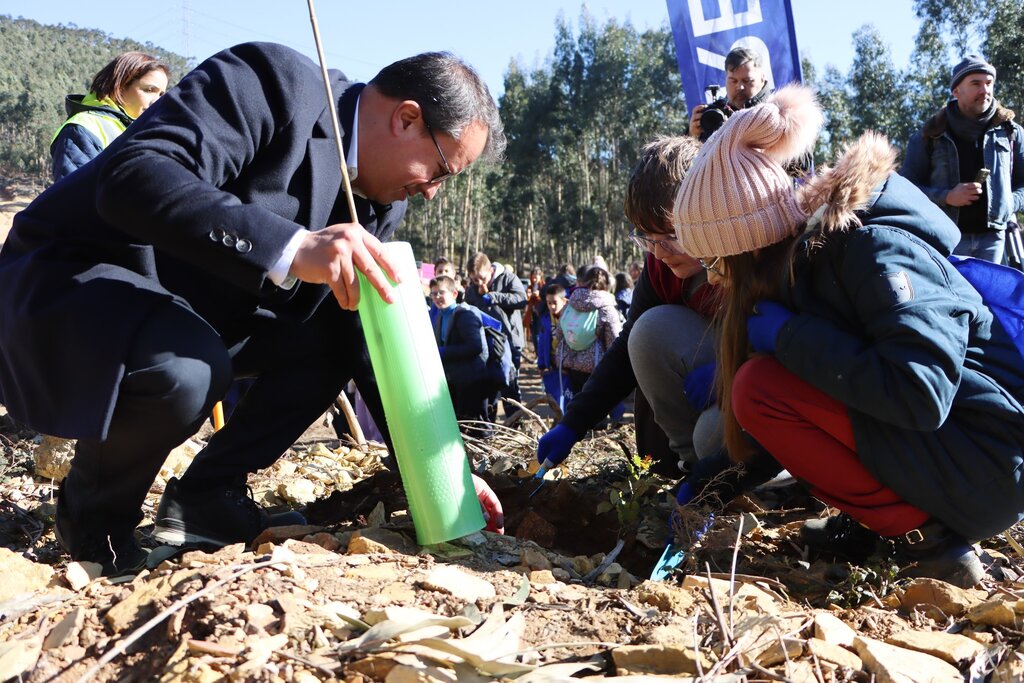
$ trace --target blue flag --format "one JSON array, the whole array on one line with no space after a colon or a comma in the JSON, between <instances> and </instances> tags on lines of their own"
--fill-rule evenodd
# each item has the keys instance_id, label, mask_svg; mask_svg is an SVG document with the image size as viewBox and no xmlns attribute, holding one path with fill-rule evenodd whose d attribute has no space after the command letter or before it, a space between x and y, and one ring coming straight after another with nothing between
<instances>
[{"instance_id":1,"label":"blue flag","mask_svg":"<svg viewBox=\"0 0 1024 683\"><path fill-rule=\"evenodd\" d=\"M801 81L800 61L790 0L667 0L668 7L686 103L690 111L697 105L708 102L705 94L708 86L723 86L717 97L724 97L725 72L724 65L726 55L732 48L745 47L761 54L768 86L774 88L788 83Z\"/></svg>"}]
</instances>

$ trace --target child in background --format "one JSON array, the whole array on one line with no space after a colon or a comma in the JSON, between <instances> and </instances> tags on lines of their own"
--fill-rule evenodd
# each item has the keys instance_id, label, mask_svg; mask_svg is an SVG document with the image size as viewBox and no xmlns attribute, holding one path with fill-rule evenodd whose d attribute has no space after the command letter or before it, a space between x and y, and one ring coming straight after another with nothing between
<instances>
[{"instance_id":1,"label":"child in background","mask_svg":"<svg viewBox=\"0 0 1024 683\"><path fill-rule=\"evenodd\" d=\"M560 316L559 325L553 329L558 345L556 356L559 369L568 373L573 394L578 393L621 331L622 324L614 298L610 291L612 283L608 270L595 265L590 267L568 299L567 307Z\"/></svg>"},{"instance_id":2,"label":"child in background","mask_svg":"<svg viewBox=\"0 0 1024 683\"><path fill-rule=\"evenodd\" d=\"M545 390L558 404L560 410L564 412L571 396L570 382L567 375L559 371L556 361L557 355L557 341L554 332L567 301L566 290L561 284L548 284L544 289L544 298L547 314L537 318L537 338L536 347L538 368L541 372L542 380Z\"/></svg>"}]
</instances>

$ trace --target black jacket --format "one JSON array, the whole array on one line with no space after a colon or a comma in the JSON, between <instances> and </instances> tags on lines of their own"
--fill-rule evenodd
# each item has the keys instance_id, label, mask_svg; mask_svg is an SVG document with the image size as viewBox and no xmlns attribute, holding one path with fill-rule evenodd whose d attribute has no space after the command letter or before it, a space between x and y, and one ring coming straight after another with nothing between
<instances>
[{"instance_id":1,"label":"black jacket","mask_svg":"<svg viewBox=\"0 0 1024 683\"><path fill-rule=\"evenodd\" d=\"M305 320L329 294L327 286L302 283L282 291L267 276L295 231L351 221L341 189L341 175L320 70L309 58L281 45L249 43L229 48L205 61L151 107L91 163L44 192L18 216L0 255L0 399L15 418L43 432L67 437L100 438L106 434L124 367L124 360L136 330L149 313L173 299L195 310L230 344L252 333L255 326L280 317ZM357 221L382 240L391 235L405 211L405 201L385 207L357 197ZM335 71L331 77L347 148L359 88ZM336 302L326 300L341 329L354 329Z\"/></svg>"}]
</instances>

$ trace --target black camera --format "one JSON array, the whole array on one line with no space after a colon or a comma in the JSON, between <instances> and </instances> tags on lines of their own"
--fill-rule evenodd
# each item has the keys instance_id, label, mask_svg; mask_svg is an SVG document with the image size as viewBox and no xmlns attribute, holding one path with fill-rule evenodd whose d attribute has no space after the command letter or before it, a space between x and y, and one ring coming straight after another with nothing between
<instances>
[{"instance_id":1,"label":"black camera","mask_svg":"<svg viewBox=\"0 0 1024 683\"><path fill-rule=\"evenodd\" d=\"M721 87L717 85L709 85L705 91L705 95L709 102L701 114L700 118L701 134L699 139L704 143L715 132L719 129L734 112L728 102L727 98L717 98L717 94Z\"/></svg>"}]
</instances>

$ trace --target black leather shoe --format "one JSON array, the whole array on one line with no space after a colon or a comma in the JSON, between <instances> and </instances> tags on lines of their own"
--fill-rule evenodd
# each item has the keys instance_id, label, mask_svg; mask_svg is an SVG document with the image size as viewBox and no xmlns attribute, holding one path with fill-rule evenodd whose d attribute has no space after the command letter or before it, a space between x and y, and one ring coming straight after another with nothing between
<instances>
[{"instance_id":1,"label":"black leather shoe","mask_svg":"<svg viewBox=\"0 0 1024 683\"><path fill-rule=\"evenodd\" d=\"M55 535L59 544L73 560L92 562L102 566L102 576L118 576L138 573L145 568L148 552L141 548L135 538L134 531L105 533L97 529L76 529L70 522L70 516L66 511L62 514L59 500L55 526Z\"/></svg>"},{"instance_id":2,"label":"black leather shoe","mask_svg":"<svg viewBox=\"0 0 1024 683\"><path fill-rule=\"evenodd\" d=\"M900 536L889 538L895 549L894 559L901 568L900 576L908 578L928 577L938 579L962 588L972 587L985 577L986 573L978 555L970 543L937 520L931 520L920 527Z\"/></svg>"},{"instance_id":3,"label":"black leather shoe","mask_svg":"<svg viewBox=\"0 0 1024 683\"><path fill-rule=\"evenodd\" d=\"M841 513L825 518L809 520L800 528L800 538L803 544L818 553L835 556L861 564L874 553L881 537L873 531L862 525L845 512Z\"/></svg>"},{"instance_id":4,"label":"black leather shoe","mask_svg":"<svg viewBox=\"0 0 1024 683\"><path fill-rule=\"evenodd\" d=\"M306 521L302 514L294 511L271 516L251 498L251 490L245 485L228 486L223 488L193 492L182 486L178 479L173 478L168 481L157 512L153 537L159 543L175 546L189 545L218 547L240 542L250 543L265 529L273 526L304 525Z\"/></svg>"}]
</instances>

